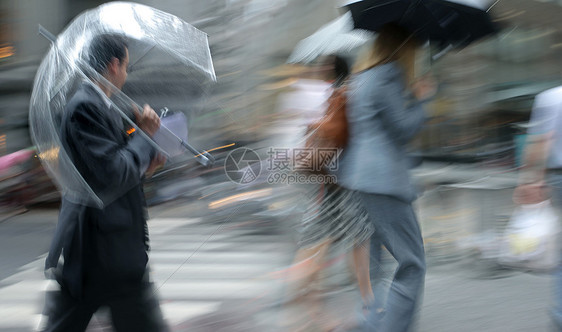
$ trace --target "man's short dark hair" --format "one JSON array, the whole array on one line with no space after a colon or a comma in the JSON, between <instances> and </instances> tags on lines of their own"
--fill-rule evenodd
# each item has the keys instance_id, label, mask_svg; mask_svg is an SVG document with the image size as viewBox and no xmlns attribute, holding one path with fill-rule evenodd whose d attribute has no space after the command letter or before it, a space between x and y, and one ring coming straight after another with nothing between
<instances>
[{"instance_id":1,"label":"man's short dark hair","mask_svg":"<svg viewBox=\"0 0 562 332\"><path fill-rule=\"evenodd\" d=\"M117 58L120 62L124 60L126 55L126 50L128 46L126 38L124 36L117 34L111 34L109 33L96 36L90 44L89 51L89 63L92 68L102 75L106 73L109 64L113 58Z\"/></svg>"}]
</instances>

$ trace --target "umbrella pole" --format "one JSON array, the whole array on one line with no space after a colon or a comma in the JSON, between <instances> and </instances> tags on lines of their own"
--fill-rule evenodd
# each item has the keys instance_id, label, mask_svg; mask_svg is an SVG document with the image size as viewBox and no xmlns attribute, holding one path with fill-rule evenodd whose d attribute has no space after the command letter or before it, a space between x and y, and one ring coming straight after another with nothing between
<instances>
[{"instance_id":1,"label":"umbrella pole","mask_svg":"<svg viewBox=\"0 0 562 332\"><path fill-rule=\"evenodd\" d=\"M129 64L129 69L128 67L129 72L133 70L134 70L134 66L143 58L157 45L152 45L148 47L147 47L143 53L136 61L131 64Z\"/></svg>"},{"instance_id":2,"label":"umbrella pole","mask_svg":"<svg viewBox=\"0 0 562 332\"><path fill-rule=\"evenodd\" d=\"M194 154L194 155L202 165L208 167L214 165L215 159L206 151L200 152L182 139L165 126L160 127L175 137L184 148ZM150 144L167 157L170 155L159 146L143 131L118 107L114 104L115 108L123 119L144 137ZM121 91L114 86L103 77L96 72L95 73L103 84L111 88L115 94L125 99L140 110L143 108L135 102ZM56 37L39 24L39 33L49 40L56 49ZM79 71L82 75L91 82L94 83L91 78L80 70ZM82 67L92 71L87 64L81 63ZM62 57L68 60L64 54Z\"/></svg>"},{"instance_id":3,"label":"umbrella pole","mask_svg":"<svg viewBox=\"0 0 562 332\"><path fill-rule=\"evenodd\" d=\"M207 151L200 151L196 149L174 133L170 129L163 125L161 125L160 129L167 131L171 135L177 139L181 146L182 146L193 154L203 166L209 167L214 164L215 160ZM103 77L96 72L91 69L87 64L81 63L83 67L91 71L95 75L99 76L98 78L103 84L112 89L112 93L121 98L126 102L129 103L139 110L144 109L128 96L114 86ZM114 104L115 107L123 118L134 128L139 131L156 146L157 146L159 150L163 151L154 141L144 134L130 118ZM164 152L167 156L169 155Z\"/></svg>"}]
</instances>

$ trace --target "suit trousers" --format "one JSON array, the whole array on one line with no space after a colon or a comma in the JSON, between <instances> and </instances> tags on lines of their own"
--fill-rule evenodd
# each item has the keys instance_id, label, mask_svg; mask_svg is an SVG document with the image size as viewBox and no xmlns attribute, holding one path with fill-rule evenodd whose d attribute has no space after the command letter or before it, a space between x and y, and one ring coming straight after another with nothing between
<instances>
[{"instance_id":1,"label":"suit trousers","mask_svg":"<svg viewBox=\"0 0 562 332\"><path fill-rule=\"evenodd\" d=\"M365 328L369 331L402 332L411 331L416 310L421 301L424 286L426 266L422 235L418 222L411 203L404 202L392 196L364 193L360 196L375 230L371 239L371 261L372 271L371 278L376 277L376 267L380 265L380 257L381 245L385 246L398 263L393 280L384 303L378 303L381 299L379 290L377 288L380 284L378 280L374 280L375 305L367 320ZM376 309L384 308L384 315Z\"/></svg>"},{"instance_id":2,"label":"suit trousers","mask_svg":"<svg viewBox=\"0 0 562 332\"><path fill-rule=\"evenodd\" d=\"M85 298L80 300L73 298L63 286L60 290L47 292L44 314L48 317L47 326L43 331L50 332L85 331L93 315L101 306L108 306L114 328L118 332L124 331L154 332L169 331L165 324L153 284L146 278L137 285L129 285L121 290L85 289Z\"/></svg>"}]
</instances>

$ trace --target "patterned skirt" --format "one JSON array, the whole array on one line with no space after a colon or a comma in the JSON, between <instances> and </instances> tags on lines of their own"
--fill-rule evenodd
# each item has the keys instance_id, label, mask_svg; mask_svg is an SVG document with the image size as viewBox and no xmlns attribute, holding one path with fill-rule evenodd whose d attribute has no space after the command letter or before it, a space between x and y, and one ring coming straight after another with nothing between
<instances>
[{"instance_id":1,"label":"patterned skirt","mask_svg":"<svg viewBox=\"0 0 562 332\"><path fill-rule=\"evenodd\" d=\"M300 234L299 247L312 247L320 244L328 240L332 241L335 246L342 248L349 249L354 246L362 243L370 238L374 230L373 225L369 222L367 213L363 207L358 193L333 184L328 184L324 185L311 186L307 189L306 198L307 204L300 227Z\"/></svg>"}]
</instances>

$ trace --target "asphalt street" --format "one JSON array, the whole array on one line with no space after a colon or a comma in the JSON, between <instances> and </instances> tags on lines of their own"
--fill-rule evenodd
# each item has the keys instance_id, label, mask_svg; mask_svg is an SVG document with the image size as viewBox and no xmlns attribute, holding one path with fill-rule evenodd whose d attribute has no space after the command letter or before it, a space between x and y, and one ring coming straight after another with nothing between
<instances>
[{"instance_id":1,"label":"asphalt street","mask_svg":"<svg viewBox=\"0 0 562 332\"><path fill-rule=\"evenodd\" d=\"M343 262L336 262L324 272L326 284L324 317L311 319L305 310L282 303L286 283L280 275L290 265L295 249L294 237L290 229L259 231L253 223L210 221L197 217L198 203L186 204L177 201L150 208L151 255L152 278L157 286L164 314L174 331L285 331L287 321L304 317L310 324L301 326L306 331L320 331L322 323L331 322L353 332L353 324L358 320L358 295ZM500 269L491 262L479 260L469 249L452 260L434 260L428 267L425 293L418 324L418 331L550 331L549 313L552 281L549 275L537 275ZM56 222L57 212L54 208L31 211L8 219L0 223L0 331L29 331L40 324L44 290L49 287L42 274L42 266ZM90 331L107 331L107 314L102 312L91 322ZM387 276L391 275L393 264L389 261L383 265Z\"/></svg>"}]
</instances>

